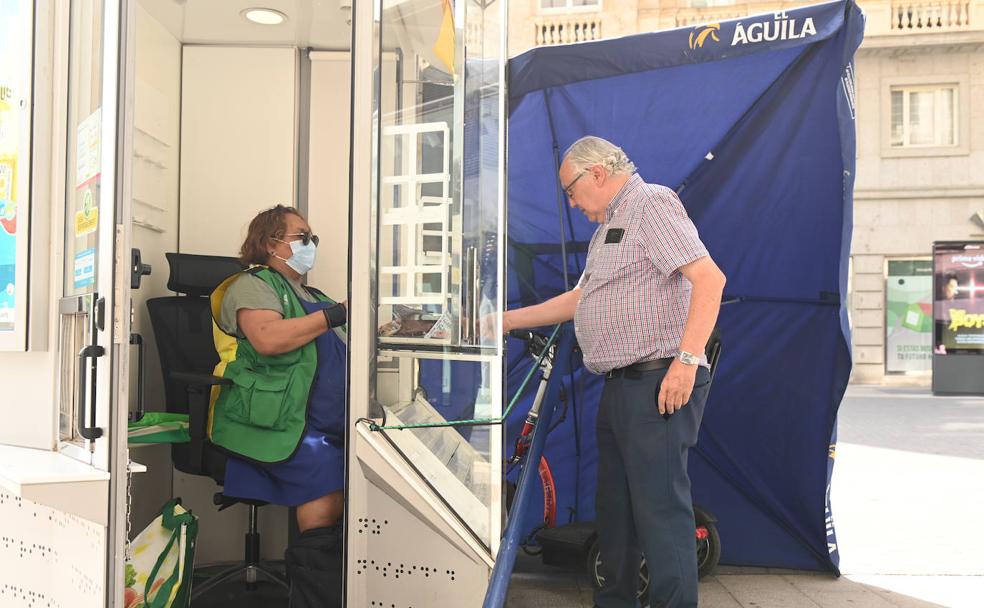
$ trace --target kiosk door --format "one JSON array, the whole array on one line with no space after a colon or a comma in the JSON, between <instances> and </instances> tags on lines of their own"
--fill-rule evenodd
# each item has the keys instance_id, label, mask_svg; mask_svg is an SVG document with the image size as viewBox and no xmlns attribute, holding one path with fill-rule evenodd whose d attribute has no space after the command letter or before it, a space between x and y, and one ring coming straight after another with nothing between
<instances>
[{"instance_id":1,"label":"kiosk door","mask_svg":"<svg viewBox=\"0 0 984 608\"><path fill-rule=\"evenodd\" d=\"M59 451L103 470L109 471L111 411L115 387L125 392L126 382L113 382L123 361L114 345L127 345L129 316L121 313L129 286L123 283L129 263L122 256L125 235L117 179L120 19L119 2L71 2L68 19L67 92L64 193L55 193L55 205L63 205L63 260L59 296L57 395L59 407Z\"/></svg>"},{"instance_id":2,"label":"kiosk door","mask_svg":"<svg viewBox=\"0 0 984 608\"><path fill-rule=\"evenodd\" d=\"M347 499L347 598L349 606L480 606L504 527L501 312L504 304L505 158L505 2L407 0L356 4L354 18L351 231L350 364Z\"/></svg>"},{"instance_id":3,"label":"kiosk door","mask_svg":"<svg viewBox=\"0 0 984 608\"><path fill-rule=\"evenodd\" d=\"M59 452L110 474L110 484L85 490L99 495L79 498L105 504L106 605L115 605L122 600L123 548L125 540L126 486L127 482L126 419L129 378L128 363L131 316L130 297L132 267L129 243L129 197L123 176L129 174L122 160L130 157L127 134L123 129L132 113L125 91L126 3L115 0L76 1L67 5L67 52L64 56L67 80L67 120L64 131L64 179L62 192L53 191L53 204L62 208L62 262L60 288L54 295L58 298L58 353L56 366ZM58 41L65 42L65 31L56 29Z\"/></svg>"}]
</instances>

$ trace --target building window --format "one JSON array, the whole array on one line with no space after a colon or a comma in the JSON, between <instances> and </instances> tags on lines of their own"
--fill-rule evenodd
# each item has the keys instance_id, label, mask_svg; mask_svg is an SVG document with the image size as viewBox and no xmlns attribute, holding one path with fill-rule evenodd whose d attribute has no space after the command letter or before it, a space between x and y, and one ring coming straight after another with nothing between
<instances>
[{"instance_id":1,"label":"building window","mask_svg":"<svg viewBox=\"0 0 984 608\"><path fill-rule=\"evenodd\" d=\"M896 148L937 147L958 146L957 130L958 88L956 84L926 86L900 86L891 88L891 147Z\"/></svg>"},{"instance_id":2,"label":"building window","mask_svg":"<svg viewBox=\"0 0 984 608\"><path fill-rule=\"evenodd\" d=\"M601 10L601 0L539 0L539 5L540 9L551 12L560 12L586 10Z\"/></svg>"}]
</instances>

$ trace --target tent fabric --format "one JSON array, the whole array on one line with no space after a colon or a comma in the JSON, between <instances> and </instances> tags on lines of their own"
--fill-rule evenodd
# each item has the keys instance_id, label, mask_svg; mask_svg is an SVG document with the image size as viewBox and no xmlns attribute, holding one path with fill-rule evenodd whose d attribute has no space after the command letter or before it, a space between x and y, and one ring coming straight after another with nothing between
<instances>
[{"instance_id":1,"label":"tent fabric","mask_svg":"<svg viewBox=\"0 0 984 608\"><path fill-rule=\"evenodd\" d=\"M838 553L827 499L837 412L852 367L846 301L855 151L853 56L862 39L864 18L856 3L839 1L718 23L609 40L530 50L509 62L508 189L508 308L543 302L575 285L583 268L587 244L596 226L568 207L556 175L562 153L582 135L599 135L623 147L644 180L675 188L711 254L728 278L720 320L723 354L712 386L699 441L690 458L694 500L717 516L723 551L721 563L838 571ZM568 378L545 452L556 480L559 523L594 519L596 456L594 423L603 380L577 364ZM530 366L519 342L510 339L507 381L510 396ZM508 423L508 438L516 437L532 398L528 393ZM531 533L541 522L538 508L523 516Z\"/></svg>"}]
</instances>

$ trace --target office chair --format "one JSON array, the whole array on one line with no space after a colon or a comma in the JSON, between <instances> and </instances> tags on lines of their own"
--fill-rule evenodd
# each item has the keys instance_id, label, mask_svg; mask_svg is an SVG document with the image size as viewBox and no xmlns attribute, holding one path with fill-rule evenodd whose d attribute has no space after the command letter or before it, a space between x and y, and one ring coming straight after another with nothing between
<instances>
[{"instance_id":1,"label":"office chair","mask_svg":"<svg viewBox=\"0 0 984 608\"><path fill-rule=\"evenodd\" d=\"M229 384L228 380L211 375L219 359L214 346L209 295L222 280L244 268L236 258L178 253L165 253L170 269L168 289L182 295L155 298L148 300L147 305L160 357L167 412L188 414L190 441L185 444L172 444L172 462L177 469L185 473L210 477L221 486L224 481L226 456L208 441L207 428L210 390L213 385ZM260 540L257 511L265 502L228 496L218 491L213 499L220 511L239 502L249 507L249 527L245 537L244 561L212 577L204 584L192 590L192 599L196 598L224 582L245 573L247 589L255 590L258 573L286 589L290 589L286 579L260 563Z\"/></svg>"}]
</instances>

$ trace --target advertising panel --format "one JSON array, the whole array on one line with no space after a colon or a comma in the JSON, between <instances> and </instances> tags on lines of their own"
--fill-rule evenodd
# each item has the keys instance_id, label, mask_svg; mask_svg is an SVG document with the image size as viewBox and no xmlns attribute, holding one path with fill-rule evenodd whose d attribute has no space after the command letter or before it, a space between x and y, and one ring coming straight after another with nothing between
<instances>
[{"instance_id":1,"label":"advertising panel","mask_svg":"<svg viewBox=\"0 0 984 608\"><path fill-rule=\"evenodd\" d=\"M32 2L0 2L0 350L23 348L24 325L26 301L27 239L25 235L28 185L29 181L31 70Z\"/></svg>"},{"instance_id":2,"label":"advertising panel","mask_svg":"<svg viewBox=\"0 0 984 608\"><path fill-rule=\"evenodd\" d=\"M886 373L930 372L932 367L933 319L932 309L933 301L933 260L889 260L886 290Z\"/></svg>"},{"instance_id":3,"label":"advertising panel","mask_svg":"<svg viewBox=\"0 0 984 608\"><path fill-rule=\"evenodd\" d=\"M934 338L934 349L937 354L966 353L984 353L984 242L939 243L934 246L934 319L935 323Z\"/></svg>"}]
</instances>

